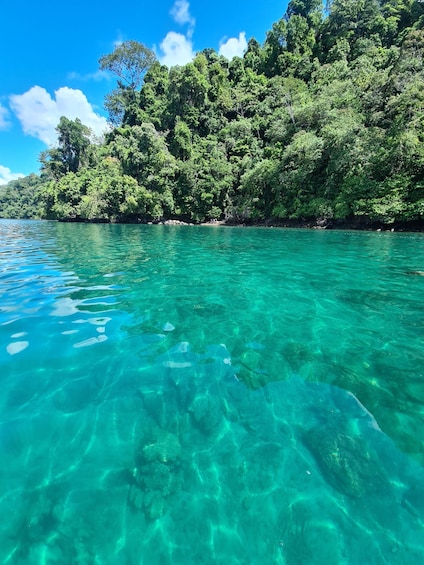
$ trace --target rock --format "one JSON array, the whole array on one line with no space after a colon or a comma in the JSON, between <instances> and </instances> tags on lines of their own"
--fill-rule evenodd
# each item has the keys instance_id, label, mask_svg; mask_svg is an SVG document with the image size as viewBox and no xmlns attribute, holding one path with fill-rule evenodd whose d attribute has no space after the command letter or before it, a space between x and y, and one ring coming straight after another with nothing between
<instances>
[{"instance_id":1,"label":"rock","mask_svg":"<svg viewBox=\"0 0 424 565\"><path fill-rule=\"evenodd\" d=\"M129 504L134 508L138 510L142 510L143 509L144 499L143 493L141 489L136 485L131 485L129 490L128 499Z\"/></svg>"},{"instance_id":2,"label":"rock","mask_svg":"<svg viewBox=\"0 0 424 565\"><path fill-rule=\"evenodd\" d=\"M195 423L201 431L207 434L214 430L221 422L222 418L222 413L217 399L209 395L202 395L196 397L190 406L189 411Z\"/></svg>"},{"instance_id":3,"label":"rock","mask_svg":"<svg viewBox=\"0 0 424 565\"><path fill-rule=\"evenodd\" d=\"M171 491L172 475L168 466L161 463L150 463L137 468L134 475L136 485L144 491L151 490L159 490L163 496L168 496Z\"/></svg>"},{"instance_id":4,"label":"rock","mask_svg":"<svg viewBox=\"0 0 424 565\"><path fill-rule=\"evenodd\" d=\"M186 222L175 219L170 219L163 222L162 221L163 225L188 225Z\"/></svg>"},{"instance_id":5,"label":"rock","mask_svg":"<svg viewBox=\"0 0 424 565\"><path fill-rule=\"evenodd\" d=\"M145 513L147 518L153 521L158 519L164 514L165 510L165 501L163 497L160 492L151 491L146 493L144 497L144 507Z\"/></svg>"},{"instance_id":6,"label":"rock","mask_svg":"<svg viewBox=\"0 0 424 565\"><path fill-rule=\"evenodd\" d=\"M162 516L166 509L167 499L181 488L181 468L180 464L181 448L178 438L175 434L159 429L149 432L148 440L143 442L141 448L136 457L136 465L131 475L128 502L133 508L144 511L148 520L155 520Z\"/></svg>"},{"instance_id":7,"label":"rock","mask_svg":"<svg viewBox=\"0 0 424 565\"><path fill-rule=\"evenodd\" d=\"M164 463L172 462L179 458L181 454L181 448L177 435L168 432L160 431L151 443L145 444L140 453L141 460L148 462L157 461Z\"/></svg>"},{"instance_id":8,"label":"rock","mask_svg":"<svg viewBox=\"0 0 424 565\"><path fill-rule=\"evenodd\" d=\"M300 563L309 563L331 565L338 565L345 562L345 550L343 538L338 528L330 522L322 521L318 517L325 507L325 500L306 500L300 499L289 506L284 522L285 526L282 533L282 537L284 541L280 542L286 565L296 565Z\"/></svg>"},{"instance_id":9,"label":"rock","mask_svg":"<svg viewBox=\"0 0 424 565\"><path fill-rule=\"evenodd\" d=\"M359 437L351 437L337 430L330 430L319 427L310 430L303 434L302 441L313 455L325 478L334 488L343 494L356 498L383 488L387 484L387 480L381 472L378 459L376 454L368 452Z\"/></svg>"}]
</instances>

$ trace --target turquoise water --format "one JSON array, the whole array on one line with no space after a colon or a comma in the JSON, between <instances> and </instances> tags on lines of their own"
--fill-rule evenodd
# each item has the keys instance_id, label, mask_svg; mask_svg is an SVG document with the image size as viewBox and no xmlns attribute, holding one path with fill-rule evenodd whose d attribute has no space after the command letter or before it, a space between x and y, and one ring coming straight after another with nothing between
<instances>
[{"instance_id":1,"label":"turquoise water","mask_svg":"<svg viewBox=\"0 0 424 565\"><path fill-rule=\"evenodd\" d=\"M0 562L24 564L262 565L267 564L408 564L421 562L424 549L424 275L424 235L199 227L79 225L39 222L0 221L0 511Z\"/></svg>"}]
</instances>

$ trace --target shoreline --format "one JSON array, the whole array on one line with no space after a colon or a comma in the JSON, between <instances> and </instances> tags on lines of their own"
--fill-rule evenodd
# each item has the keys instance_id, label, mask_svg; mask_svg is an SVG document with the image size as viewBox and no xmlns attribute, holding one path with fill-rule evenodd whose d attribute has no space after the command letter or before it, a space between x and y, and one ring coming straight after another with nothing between
<instances>
[{"instance_id":1,"label":"shoreline","mask_svg":"<svg viewBox=\"0 0 424 565\"><path fill-rule=\"evenodd\" d=\"M394 222L389 224L378 221L372 221L366 218L359 218L348 221L344 220L311 219L307 220L278 220L250 221L218 220L214 220L206 222L192 223L176 219L163 220L155 222L151 221L147 222L137 222L142 224L163 225L179 225L211 227L247 227L279 228L300 229L329 230L346 230L363 231L386 232L424 232L424 220L417 220L405 222Z\"/></svg>"},{"instance_id":2,"label":"shoreline","mask_svg":"<svg viewBox=\"0 0 424 565\"><path fill-rule=\"evenodd\" d=\"M407 221L396 221L389 223L362 217L348 220L340 220L315 218L296 220L285 220L271 219L258 221L250 220L242 220L238 221L230 219L226 220L212 220L204 222L191 222L175 218L152 220L138 218L123 220L125 219L94 219L90 220L79 218L62 218L54 221L58 221L64 223L85 223L124 224L182 226L225 227L237 227L246 228L250 227L265 228L313 229L314 230L345 230L362 231L385 232L424 232L424 219Z\"/></svg>"}]
</instances>

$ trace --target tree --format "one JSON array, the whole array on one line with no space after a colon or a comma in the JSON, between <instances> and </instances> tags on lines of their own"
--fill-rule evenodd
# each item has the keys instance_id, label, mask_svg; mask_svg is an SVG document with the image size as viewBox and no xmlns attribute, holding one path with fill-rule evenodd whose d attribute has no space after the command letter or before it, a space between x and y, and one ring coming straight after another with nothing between
<instances>
[{"instance_id":1,"label":"tree","mask_svg":"<svg viewBox=\"0 0 424 565\"><path fill-rule=\"evenodd\" d=\"M149 121L153 123L156 128L162 132L165 128L166 115L169 81L169 73L168 69L165 65L161 65L159 62L155 62L149 69L144 78L144 82L140 94L140 107L143 118L139 124Z\"/></svg>"},{"instance_id":2,"label":"tree","mask_svg":"<svg viewBox=\"0 0 424 565\"><path fill-rule=\"evenodd\" d=\"M40 160L44 173L57 180L69 172L75 173L81 168L90 164L90 157L92 156L90 136L92 131L81 122L79 118L72 120L62 116L56 129L58 136L58 147L42 152L40 156Z\"/></svg>"},{"instance_id":3,"label":"tree","mask_svg":"<svg viewBox=\"0 0 424 565\"><path fill-rule=\"evenodd\" d=\"M170 154L163 135L159 133L150 122L139 126L117 128L111 136L108 148L111 155L120 161L123 173L133 177L143 189L151 195L151 207L145 211L153 218L158 218L172 213L174 208L173 193L173 188L176 171L176 165L175 158Z\"/></svg>"},{"instance_id":4,"label":"tree","mask_svg":"<svg viewBox=\"0 0 424 565\"><path fill-rule=\"evenodd\" d=\"M300 16L304 18L308 18L312 17L317 13L321 14L322 8L322 4L321 0L291 0L288 5L286 13L286 18L287 20L294 15Z\"/></svg>"},{"instance_id":5,"label":"tree","mask_svg":"<svg viewBox=\"0 0 424 565\"><path fill-rule=\"evenodd\" d=\"M35 218L40 218L42 213L42 207L39 200L39 189L43 181L39 176L32 174L31 175L11 181L6 186L0 186L0 218L20 218L24 219Z\"/></svg>"},{"instance_id":6,"label":"tree","mask_svg":"<svg viewBox=\"0 0 424 565\"><path fill-rule=\"evenodd\" d=\"M90 138L91 130L86 126L77 118L73 121L62 116L56 129L58 133L58 142L61 152L63 161L68 171L72 172L76 172L83 166L88 164L88 150L90 146Z\"/></svg>"},{"instance_id":7,"label":"tree","mask_svg":"<svg viewBox=\"0 0 424 565\"><path fill-rule=\"evenodd\" d=\"M179 165L179 176L175 190L176 212L183 217L198 222L207 219L217 219L223 216L233 182L231 167L226 157L224 146L213 135L202 139L198 137L193 146L193 151L191 157Z\"/></svg>"},{"instance_id":8,"label":"tree","mask_svg":"<svg viewBox=\"0 0 424 565\"><path fill-rule=\"evenodd\" d=\"M198 68L194 63L189 63L183 67L176 67L172 68L170 73L169 96L169 104L168 109L170 117L170 125L173 125L178 115L187 123L189 127L198 127L203 112L207 101L208 87L208 82L207 78Z\"/></svg>"},{"instance_id":9,"label":"tree","mask_svg":"<svg viewBox=\"0 0 424 565\"><path fill-rule=\"evenodd\" d=\"M118 87L111 93L106 98L105 106L109 113L111 124L118 125L125 122L135 126L135 122L133 115L138 105L139 91L143 83L144 77L146 73L156 60L156 56L152 51L142 44L136 41L128 40L119 45L112 53L102 56L99 60L100 69L110 71L118 77Z\"/></svg>"},{"instance_id":10,"label":"tree","mask_svg":"<svg viewBox=\"0 0 424 565\"><path fill-rule=\"evenodd\" d=\"M117 46L114 51L110 54L102 56L99 60L100 69L109 71L118 76L120 86L124 85L134 91L141 87L145 73L156 60L156 56L152 51L142 44L133 40L128 40Z\"/></svg>"},{"instance_id":11,"label":"tree","mask_svg":"<svg viewBox=\"0 0 424 565\"><path fill-rule=\"evenodd\" d=\"M342 39L348 40L350 47L350 58L352 59L359 54L356 49L356 43L360 44L363 39L367 39L376 44L380 44L386 35L387 25L380 7L379 0L333 0L331 7L331 11L327 20L325 21L321 31L322 36L320 49L322 58L325 59L328 52Z\"/></svg>"}]
</instances>

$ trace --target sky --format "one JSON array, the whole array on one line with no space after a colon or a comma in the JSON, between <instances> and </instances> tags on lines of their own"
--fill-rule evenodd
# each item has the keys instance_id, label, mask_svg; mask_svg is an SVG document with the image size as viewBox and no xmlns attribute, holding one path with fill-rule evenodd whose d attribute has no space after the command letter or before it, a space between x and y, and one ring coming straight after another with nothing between
<instances>
[{"instance_id":1,"label":"sky","mask_svg":"<svg viewBox=\"0 0 424 565\"><path fill-rule=\"evenodd\" d=\"M112 52L117 45L127 40L135 40L154 50L158 59L168 66L183 65L192 60L196 53L206 48L212 48L229 59L242 55L253 36L262 44L273 23L284 15L287 5L286 0L212 0L121 0L113 2L109 0L74 0L70 2L52 2L48 0L0 0L1 29L0 40L0 185L21 176L39 172L40 164L38 160L40 153L56 143L56 127L62 115L72 119L78 118L100 137L107 127L107 113L103 107L105 95L117 86L113 75L99 71L98 61L101 56Z\"/></svg>"}]
</instances>

